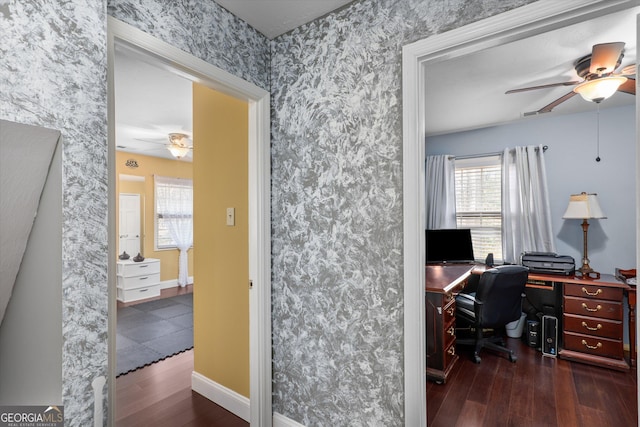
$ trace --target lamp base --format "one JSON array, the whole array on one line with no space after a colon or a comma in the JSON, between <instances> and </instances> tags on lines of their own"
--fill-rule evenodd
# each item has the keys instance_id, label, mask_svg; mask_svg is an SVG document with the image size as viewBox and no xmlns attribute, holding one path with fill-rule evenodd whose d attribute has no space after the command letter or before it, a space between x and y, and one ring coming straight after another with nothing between
<instances>
[{"instance_id":1,"label":"lamp base","mask_svg":"<svg viewBox=\"0 0 640 427\"><path fill-rule=\"evenodd\" d=\"M588 263L583 263L582 267L579 269L575 270L575 275L579 277L593 279L600 279L600 273L595 271L590 267Z\"/></svg>"}]
</instances>

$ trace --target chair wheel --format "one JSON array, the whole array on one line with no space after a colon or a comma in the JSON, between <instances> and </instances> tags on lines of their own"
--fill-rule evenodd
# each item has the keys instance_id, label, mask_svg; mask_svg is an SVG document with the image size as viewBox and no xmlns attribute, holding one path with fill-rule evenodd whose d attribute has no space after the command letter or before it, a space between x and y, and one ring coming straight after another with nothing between
<instances>
[{"instance_id":1,"label":"chair wheel","mask_svg":"<svg viewBox=\"0 0 640 427\"><path fill-rule=\"evenodd\" d=\"M474 354L473 358L473 362L477 364L479 364L481 361L481 359L478 354Z\"/></svg>"},{"instance_id":2,"label":"chair wheel","mask_svg":"<svg viewBox=\"0 0 640 427\"><path fill-rule=\"evenodd\" d=\"M511 353L510 352L509 357L510 362L515 363L517 360L517 356L515 354Z\"/></svg>"}]
</instances>

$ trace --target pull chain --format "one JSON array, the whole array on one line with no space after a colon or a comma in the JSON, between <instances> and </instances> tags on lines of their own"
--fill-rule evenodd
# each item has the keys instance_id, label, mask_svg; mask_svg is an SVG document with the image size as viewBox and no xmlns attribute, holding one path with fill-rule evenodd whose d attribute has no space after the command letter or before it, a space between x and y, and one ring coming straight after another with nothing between
<instances>
[{"instance_id":1,"label":"pull chain","mask_svg":"<svg viewBox=\"0 0 640 427\"><path fill-rule=\"evenodd\" d=\"M600 135L599 116L599 109L600 103L597 103L597 153L596 162L600 162L601 160L600 156L599 155L599 139Z\"/></svg>"}]
</instances>

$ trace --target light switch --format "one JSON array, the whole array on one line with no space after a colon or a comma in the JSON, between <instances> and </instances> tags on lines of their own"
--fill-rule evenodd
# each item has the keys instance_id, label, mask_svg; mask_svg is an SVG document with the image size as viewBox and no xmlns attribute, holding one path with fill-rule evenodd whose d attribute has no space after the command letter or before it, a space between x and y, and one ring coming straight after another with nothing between
<instances>
[{"instance_id":1,"label":"light switch","mask_svg":"<svg viewBox=\"0 0 640 427\"><path fill-rule=\"evenodd\" d=\"M226 225L229 226L234 226L235 224L235 208L227 208L226 213Z\"/></svg>"}]
</instances>

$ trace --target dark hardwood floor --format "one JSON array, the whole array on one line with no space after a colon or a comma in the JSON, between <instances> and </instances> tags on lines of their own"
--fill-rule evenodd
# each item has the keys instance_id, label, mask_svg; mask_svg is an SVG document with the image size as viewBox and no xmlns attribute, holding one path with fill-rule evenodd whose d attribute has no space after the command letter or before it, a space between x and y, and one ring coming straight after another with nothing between
<instances>
[{"instance_id":1,"label":"dark hardwood floor","mask_svg":"<svg viewBox=\"0 0 640 427\"><path fill-rule=\"evenodd\" d=\"M602 427L638 426L636 369L625 373L597 367L543 356L540 352L525 345L521 340L508 338L507 345L516 351L518 358L517 363L511 363L505 355L499 355L487 350L481 351L482 362L475 365L471 359L471 350L458 346L460 358L454 367L446 384L427 383L427 417L429 426L471 426Z\"/></svg>"},{"instance_id":2,"label":"dark hardwood floor","mask_svg":"<svg viewBox=\"0 0 640 427\"><path fill-rule=\"evenodd\" d=\"M248 426L248 423L197 393L191 390L191 374L193 370L193 349L116 378L116 427L140 426L169 427L189 426L194 427L231 427ZM182 288L162 289L161 296L128 303L118 302L118 308L162 298L193 292L193 284Z\"/></svg>"},{"instance_id":3,"label":"dark hardwood floor","mask_svg":"<svg viewBox=\"0 0 640 427\"><path fill-rule=\"evenodd\" d=\"M138 370L116 378L116 427L138 426L171 427L189 426L194 427L233 427L248 426L248 423L195 392L191 391L191 374L193 370L193 349Z\"/></svg>"}]
</instances>

